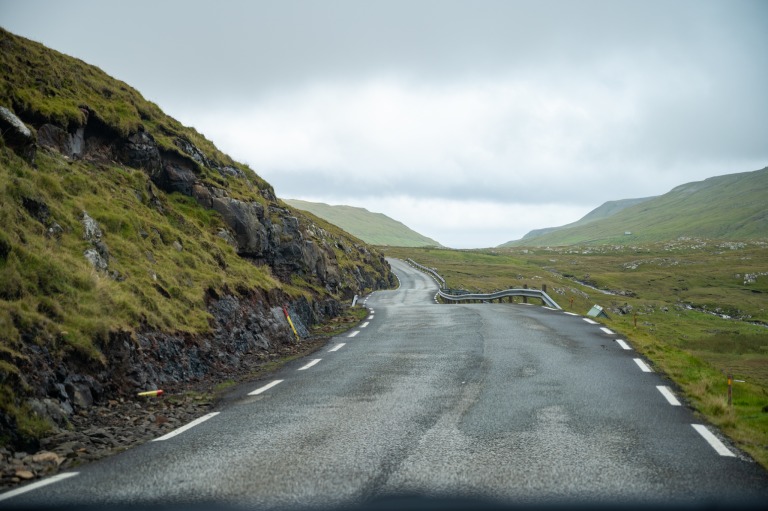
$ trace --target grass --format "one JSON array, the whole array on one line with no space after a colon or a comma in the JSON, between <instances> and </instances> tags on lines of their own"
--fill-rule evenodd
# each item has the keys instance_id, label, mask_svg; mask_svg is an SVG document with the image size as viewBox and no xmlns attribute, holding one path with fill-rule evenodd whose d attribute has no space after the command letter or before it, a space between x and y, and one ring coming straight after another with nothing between
<instances>
[{"instance_id":1,"label":"grass","mask_svg":"<svg viewBox=\"0 0 768 511\"><path fill-rule=\"evenodd\" d=\"M703 419L716 425L762 465L768 469L768 270L768 243L759 240L737 243L691 239L631 246L591 246L548 248L534 247L468 251L440 249L382 248L387 256L413 259L420 264L435 268L446 279L448 287L478 292L489 292L527 285L532 288L547 286L548 294L565 309L584 314L595 304L602 305L611 317L599 320L624 337L659 370L672 379L686 400ZM732 407L727 404L727 374L745 382L734 382ZM745 282L745 274L759 275L755 282ZM607 295L578 281L612 293Z\"/></svg>"},{"instance_id":2,"label":"grass","mask_svg":"<svg viewBox=\"0 0 768 511\"><path fill-rule=\"evenodd\" d=\"M34 166L17 156L0 135L0 387L0 414L6 414L25 438L37 438L45 428L24 406L25 398L36 393L26 380L22 367L34 367L37 362L24 357L33 353L44 353L56 364L76 364L96 371L105 368L111 333L146 329L174 333L203 334L211 330L205 299L212 294L240 294L250 296L255 289L284 298L349 298L378 284L357 281L354 269L363 269L362 274L387 276L383 261L362 242L325 222L291 209L275 199L273 188L245 165L235 162L194 129L185 127L145 99L136 90L92 66L0 29L0 104L13 110L34 131L49 123L71 133L83 127L88 141L101 141L112 149L81 159L68 159L56 152L38 148ZM194 171L198 181L233 199L261 203L277 233L294 215L299 221L300 243L313 240L323 264L339 284L331 290L311 269L292 283L279 280L268 266L242 258L218 233L225 225L220 215L185 195L160 191L143 171L120 164L114 150L127 136L141 129L153 137L162 155L185 161ZM98 223L101 233L100 243L85 238L84 211ZM85 259L84 252L97 249L108 262L107 270L96 268Z\"/></svg>"}]
</instances>

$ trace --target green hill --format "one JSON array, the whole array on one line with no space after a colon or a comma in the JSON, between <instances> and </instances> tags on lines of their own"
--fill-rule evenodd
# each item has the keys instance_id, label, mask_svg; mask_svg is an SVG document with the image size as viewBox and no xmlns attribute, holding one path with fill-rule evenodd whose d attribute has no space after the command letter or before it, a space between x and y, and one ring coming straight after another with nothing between
<instances>
[{"instance_id":1,"label":"green hill","mask_svg":"<svg viewBox=\"0 0 768 511\"><path fill-rule=\"evenodd\" d=\"M137 390L181 385L204 378L221 378L240 367L249 367L308 336L309 327L339 314L345 302L354 296L395 283L383 256L333 225L284 206L276 197L272 187L247 167L219 151L210 140L167 115L130 86L85 63L0 29L0 340L0 443L35 446L35 441L47 432L69 428L68 416L101 400L134 395ZM284 315L290 313L299 332L295 336Z\"/></svg>"},{"instance_id":2,"label":"green hill","mask_svg":"<svg viewBox=\"0 0 768 511\"><path fill-rule=\"evenodd\" d=\"M380 213L373 213L363 208L340 205L331 205L291 199L285 199L286 203L298 209L309 212L335 225L366 242L375 245L408 247L441 246L438 242L416 232L400 222Z\"/></svg>"},{"instance_id":3,"label":"green hill","mask_svg":"<svg viewBox=\"0 0 768 511\"><path fill-rule=\"evenodd\" d=\"M521 239L503 244L502 247L525 246L557 246L579 244L620 244L664 241L681 237L695 237L734 240L768 238L768 167L757 171L725 175L682 185L661 196L645 199L634 199L635 203L620 202L606 203L577 222L562 227L533 231Z\"/></svg>"}]
</instances>

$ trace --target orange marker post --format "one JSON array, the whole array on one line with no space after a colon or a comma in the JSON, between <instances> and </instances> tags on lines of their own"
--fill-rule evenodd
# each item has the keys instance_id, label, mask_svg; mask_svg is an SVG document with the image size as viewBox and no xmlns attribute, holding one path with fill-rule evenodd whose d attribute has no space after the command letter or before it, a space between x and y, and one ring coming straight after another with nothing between
<instances>
[{"instance_id":1,"label":"orange marker post","mask_svg":"<svg viewBox=\"0 0 768 511\"><path fill-rule=\"evenodd\" d=\"M143 397L155 397L160 396L164 394L164 391L160 389L157 390L141 392L138 393L138 396Z\"/></svg>"}]
</instances>

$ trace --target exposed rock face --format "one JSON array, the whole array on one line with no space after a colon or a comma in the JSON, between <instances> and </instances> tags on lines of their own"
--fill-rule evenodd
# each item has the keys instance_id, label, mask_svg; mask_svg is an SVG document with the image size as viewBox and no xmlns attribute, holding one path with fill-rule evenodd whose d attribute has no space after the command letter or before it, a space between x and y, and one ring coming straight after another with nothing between
<instances>
[{"instance_id":1,"label":"exposed rock face","mask_svg":"<svg viewBox=\"0 0 768 511\"><path fill-rule=\"evenodd\" d=\"M31 130L12 112L6 107L0 106L0 131L6 144L14 150L17 154L33 164L36 151L36 140Z\"/></svg>"}]
</instances>

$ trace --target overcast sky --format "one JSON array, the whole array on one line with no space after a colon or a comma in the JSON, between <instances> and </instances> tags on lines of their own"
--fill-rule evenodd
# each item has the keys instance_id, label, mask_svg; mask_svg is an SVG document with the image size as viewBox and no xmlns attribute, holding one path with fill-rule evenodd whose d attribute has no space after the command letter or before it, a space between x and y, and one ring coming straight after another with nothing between
<instances>
[{"instance_id":1,"label":"overcast sky","mask_svg":"<svg viewBox=\"0 0 768 511\"><path fill-rule=\"evenodd\" d=\"M0 26L97 66L134 87L170 115L201 132L234 158L246 163L274 186L279 197L358 206L385 214L452 248L492 247L523 236L528 230L573 222L605 201L663 194L677 185L713 176L760 169L768 165L768 1L414 1L162 1L0 0Z\"/></svg>"}]
</instances>

